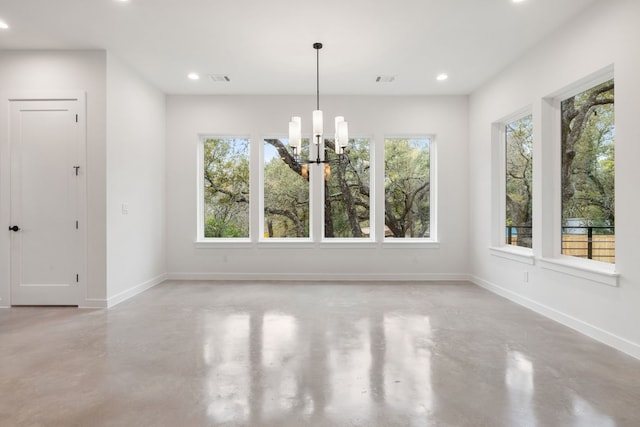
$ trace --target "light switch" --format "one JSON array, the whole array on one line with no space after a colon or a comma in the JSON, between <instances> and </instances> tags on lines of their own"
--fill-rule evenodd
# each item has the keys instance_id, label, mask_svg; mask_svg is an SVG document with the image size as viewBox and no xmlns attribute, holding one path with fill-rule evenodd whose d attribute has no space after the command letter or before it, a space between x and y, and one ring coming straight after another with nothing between
<instances>
[{"instance_id":1,"label":"light switch","mask_svg":"<svg viewBox=\"0 0 640 427\"><path fill-rule=\"evenodd\" d=\"M124 203L122 205L122 215L128 215L128 204Z\"/></svg>"}]
</instances>

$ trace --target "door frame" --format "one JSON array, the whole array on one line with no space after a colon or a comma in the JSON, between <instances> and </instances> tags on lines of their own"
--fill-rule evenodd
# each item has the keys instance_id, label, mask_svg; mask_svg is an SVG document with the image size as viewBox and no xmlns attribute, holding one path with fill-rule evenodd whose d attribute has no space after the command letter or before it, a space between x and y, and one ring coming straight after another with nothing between
<instances>
[{"instance_id":1,"label":"door frame","mask_svg":"<svg viewBox=\"0 0 640 427\"><path fill-rule=\"evenodd\" d=\"M87 233L87 154L86 91L49 91L6 93L0 96L0 223L4 230L0 231L0 308L11 307L11 236L7 229L11 220L11 143L9 139L10 131L10 108L12 102L23 101L77 101L79 134L81 138L78 149L78 162L80 167L78 178L78 210L80 250L78 292L78 307L87 299L87 256L88 250Z\"/></svg>"}]
</instances>

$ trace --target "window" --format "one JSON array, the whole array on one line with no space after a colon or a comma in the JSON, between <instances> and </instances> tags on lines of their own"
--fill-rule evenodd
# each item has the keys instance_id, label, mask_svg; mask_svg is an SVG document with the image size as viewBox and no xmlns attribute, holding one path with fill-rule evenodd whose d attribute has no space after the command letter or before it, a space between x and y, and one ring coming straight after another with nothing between
<instances>
[{"instance_id":1,"label":"window","mask_svg":"<svg viewBox=\"0 0 640 427\"><path fill-rule=\"evenodd\" d=\"M334 140L325 140L326 156L330 162L325 169L324 194L324 238L365 238L370 237L370 148L368 139L350 139L347 151L341 160L335 153Z\"/></svg>"},{"instance_id":2,"label":"window","mask_svg":"<svg viewBox=\"0 0 640 427\"><path fill-rule=\"evenodd\" d=\"M427 138L394 138L385 140L384 146L385 150L384 162L385 168L385 238L429 238L431 234L430 226L431 212L431 176L430 172L431 160L431 140Z\"/></svg>"},{"instance_id":3,"label":"window","mask_svg":"<svg viewBox=\"0 0 640 427\"><path fill-rule=\"evenodd\" d=\"M532 116L528 115L519 119L506 124L504 128L505 140L505 173L506 189L505 193L506 219L506 244L528 248L532 248L532 182L533 138Z\"/></svg>"},{"instance_id":4,"label":"window","mask_svg":"<svg viewBox=\"0 0 640 427\"><path fill-rule=\"evenodd\" d=\"M202 139L203 145L202 165L203 193L202 214L203 222L202 226L204 238L249 238L249 140L240 138L220 138L206 137Z\"/></svg>"},{"instance_id":5,"label":"window","mask_svg":"<svg viewBox=\"0 0 640 427\"><path fill-rule=\"evenodd\" d=\"M309 238L309 176L306 165L302 165L294 159L288 145L288 138L264 139L264 175L263 179L264 197L264 238ZM303 140L303 159L308 155L308 140Z\"/></svg>"},{"instance_id":6,"label":"window","mask_svg":"<svg viewBox=\"0 0 640 427\"><path fill-rule=\"evenodd\" d=\"M610 80L561 101L561 188L562 254L611 263L615 263L615 195L614 176L615 172L614 151L615 128L614 123L614 81Z\"/></svg>"}]
</instances>

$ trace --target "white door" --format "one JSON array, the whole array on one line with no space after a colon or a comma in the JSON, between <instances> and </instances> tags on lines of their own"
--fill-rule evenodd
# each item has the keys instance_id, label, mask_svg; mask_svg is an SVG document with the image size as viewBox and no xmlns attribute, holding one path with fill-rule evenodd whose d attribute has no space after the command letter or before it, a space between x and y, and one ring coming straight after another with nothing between
<instances>
[{"instance_id":1,"label":"white door","mask_svg":"<svg viewBox=\"0 0 640 427\"><path fill-rule=\"evenodd\" d=\"M9 230L11 234L11 305L78 305L83 255L82 233L80 229L80 174L84 172L80 154L84 152L84 127L79 124L80 101L75 100L15 100L10 102L11 198L11 222Z\"/></svg>"}]
</instances>

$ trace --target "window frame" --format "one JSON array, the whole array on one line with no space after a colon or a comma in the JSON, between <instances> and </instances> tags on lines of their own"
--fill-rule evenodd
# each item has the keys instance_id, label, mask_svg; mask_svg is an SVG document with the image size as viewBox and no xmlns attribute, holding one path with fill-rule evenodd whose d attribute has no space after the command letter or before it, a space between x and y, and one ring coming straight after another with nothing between
<instances>
[{"instance_id":1,"label":"window frame","mask_svg":"<svg viewBox=\"0 0 640 427\"><path fill-rule=\"evenodd\" d=\"M543 218L541 254L539 262L542 268L612 286L618 286L619 275L616 269L616 264L593 260L579 258L561 253L562 226L561 151L562 144L561 137L561 105L562 101L612 79L615 80L614 66L610 65L583 78L543 98L542 103L542 115L546 125L542 128L543 152L542 161L549 166L549 173L541 175L543 202L542 216Z\"/></svg>"},{"instance_id":2,"label":"window frame","mask_svg":"<svg viewBox=\"0 0 640 427\"><path fill-rule=\"evenodd\" d=\"M380 224L375 224L380 237L380 242L383 247L392 248L401 248L407 246L432 249L439 248L438 231L438 193L437 134L423 133L425 134L386 134L381 141L381 155L379 161L374 162L379 170L374 173L380 184L376 194L380 197L379 201L376 205L379 217L383 218ZM386 149L386 141L393 139L429 139L429 199L430 217L429 221L430 233L429 237L405 238L398 238L392 239L386 238L384 232L386 224L385 217L385 205L386 197L384 184L386 173L385 167Z\"/></svg>"},{"instance_id":3,"label":"window frame","mask_svg":"<svg viewBox=\"0 0 640 427\"><path fill-rule=\"evenodd\" d=\"M288 248L292 245L298 245L295 247L308 247L313 241L313 222L312 203L313 177L310 170L308 183L309 191L309 237L280 237L264 238L265 228L265 214L264 210L265 202L265 181L264 177L265 161L265 144L267 139L282 139L287 140L288 147L288 137L270 135L266 135L260 139L259 160L259 208L259 233L257 241L263 246L268 246L272 244L277 247L286 244ZM308 141L313 145L312 140L310 135L302 135L302 141Z\"/></svg>"},{"instance_id":4,"label":"window frame","mask_svg":"<svg viewBox=\"0 0 640 427\"><path fill-rule=\"evenodd\" d=\"M530 265L534 264L535 237L537 230L535 222L535 196L536 192L535 167L536 161L536 118L533 113L533 109L530 104L492 123L492 151L491 155L492 185L492 222L491 251L493 255ZM532 202L533 209L532 228L532 248L521 247L507 244L505 239L506 219L506 174L507 170L506 161L506 126L530 115L532 117L533 129L533 155Z\"/></svg>"},{"instance_id":5,"label":"window frame","mask_svg":"<svg viewBox=\"0 0 640 427\"><path fill-rule=\"evenodd\" d=\"M251 243L253 227L251 218L252 214L252 196L254 189L252 185L251 172L251 168L249 179L249 228L247 237L239 237L209 238L204 236L205 222L204 207L205 209L204 190L204 145L206 140L211 139L241 139L247 141L248 153L247 152L250 168L252 160L252 140L250 136L245 134L235 134L231 135L219 134L201 133L197 135L197 174L196 178L197 182L197 192L196 233L195 246L198 248L206 248L218 246L227 246L231 243L242 245L247 245Z\"/></svg>"},{"instance_id":6,"label":"window frame","mask_svg":"<svg viewBox=\"0 0 640 427\"><path fill-rule=\"evenodd\" d=\"M375 172L374 168L375 152L375 139L369 136L350 136L349 140L368 140L370 172L369 173L369 216L370 230L369 237L325 237L325 211L324 207L325 193L325 185L319 185L320 189L319 204L321 206L320 227L320 237L319 242L326 246L333 244L339 245L341 247L345 247L350 244L356 245L354 247L361 247L368 244L376 242L376 234L375 211L375 195L374 178ZM334 138L324 136L321 149L324 154L326 146L326 140Z\"/></svg>"}]
</instances>

